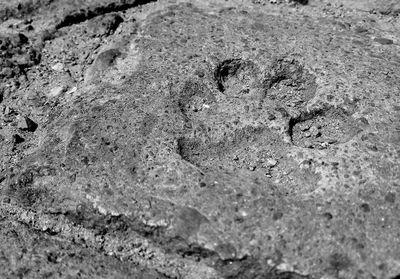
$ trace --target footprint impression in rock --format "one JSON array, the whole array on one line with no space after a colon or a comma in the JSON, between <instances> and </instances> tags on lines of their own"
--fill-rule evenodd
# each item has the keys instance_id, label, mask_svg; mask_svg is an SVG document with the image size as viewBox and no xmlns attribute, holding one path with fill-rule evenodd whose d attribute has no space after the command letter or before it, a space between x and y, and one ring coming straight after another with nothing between
<instances>
[{"instance_id":1,"label":"footprint impression in rock","mask_svg":"<svg viewBox=\"0 0 400 279\"><path fill-rule=\"evenodd\" d=\"M271 69L266 74L263 80L262 85L264 92L266 102L271 101L275 104L270 104L278 107L282 107L290 111L295 112L304 107L310 99L311 100L315 95L317 86L315 76L308 71L301 63L294 59L290 58L280 58L273 63Z\"/></svg>"},{"instance_id":2,"label":"footprint impression in rock","mask_svg":"<svg viewBox=\"0 0 400 279\"><path fill-rule=\"evenodd\" d=\"M263 81L263 87L265 94L264 106L274 106L279 109L285 111L290 119L288 125L288 132L293 144L300 147L325 149L333 145L346 142L352 138L358 131L356 122L348 112L341 108L336 108L326 105L307 112L306 107L307 103L315 96L317 86L316 81L316 77L305 68L301 63L294 59L290 58L280 58L275 61Z\"/></svg>"},{"instance_id":3,"label":"footprint impression in rock","mask_svg":"<svg viewBox=\"0 0 400 279\"><path fill-rule=\"evenodd\" d=\"M300 114L300 116L293 118L289 121L289 133L293 144L300 147L324 149L335 144L345 143L355 136L360 130L355 119L347 111L342 108L326 107L315 109L309 112L304 112Z\"/></svg>"},{"instance_id":4,"label":"footprint impression in rock","mask_svg":"<svg viewBox=\"0 0 400 279\"><path fill-rule=\"evenodd\" d=\"M270 111L283 109L286 113L283 117L287 119L287 130L293 145L305 148L327 148L335 144L346 142L357 133L356 123L349 113L342 109L327 106L307 112L306 108L307 104L316 94L316 77L311 73L297 60L289 58L282 58L274 61L266 73L262 73L254 62L240 59L228 59L217 65L214 71L214 77L216 88L221 94L216 98L216 92L209 89L201 79L193 79L186 81L179 94L178 103L180 109L187 119L189 127L184 136L178 139L178 153L186 160L203 169L219 167L226 169L232 169L243 168L253 170L273 167L277 161L290 146L283 141L281 134L267 126L270 121L269 115ZM258 105L261 97L262 107Z\"/></svg>"},{"instance_id":5,"label":"footprint impression in rock","mask_svg":"<svg viewBox=\"0 0 400 279\"><path fill-rule=\"evenodd\" d=\"M180 110L183 114L187 118L195 120L197 116L195 115L202 111L209 108L216 102L216 98L202 81L198 79L193 79L186 80L180 91L177 102Z\"/></svg>"},{"instance_id":6,"label":"footprint impression in rock","mask_svg":"<svg viewBox=\"0 0 400 279\"><path fill-rule=\"evenodd\" d=\"M251 61L239 59L228 59L219 64L216 68L214 72L214 77L217 83L218 90L228 96L233 97L240 97L249 94L251 89L257 88L258 78L258 67Z\"/></svg>"},{"instance_id":7,"label":"footprint impression in rock","mask_svg":"<svg viewBox=\"0 0 400 279\"><path fill-rule=\"evenodd\" d=\"M189 127L184 136L178 140L178 153L186 160L202 168L213 168L217 166L230 169L241 168L251 169L260 168L268 168L268 164L274 161L273 157L278 156L276 150L282 150L280 146L285 145L276 131L272 131L264 124L268 117L267 113L263 114L258 105L259 101L257 97L261 91L260 72L256 64L252 61L239 59L228 59L218 64L214 71L214 91L200 80L191 79L186 81L179 94L178 103L182 113L187 117Z\"/></svg>"}]
</instances>

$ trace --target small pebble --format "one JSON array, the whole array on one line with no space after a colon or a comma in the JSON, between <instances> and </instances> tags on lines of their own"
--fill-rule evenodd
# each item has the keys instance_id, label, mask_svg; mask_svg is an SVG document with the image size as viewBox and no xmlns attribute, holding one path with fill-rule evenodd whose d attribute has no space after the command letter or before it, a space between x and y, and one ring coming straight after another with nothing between
<instances>
[{"instance_id":1,"label":"small pebble","mask_svg":"<svg viewBox=\"0 0 400 279\"><path fill-rule=\"evenodd\" d=\"M72 94L76 92L77 91L77 87L72 87L71 89L66 92L66 94Z\"/></svg>"},{"instance_id":2,"label":"small pebble","mask_svg":"<svg viewBox=\"0 0 400 279\"><path fill-rule=\"evenodd\" d=\"M355 27L354 31L357 33L364 33L368 32L368 29L361 26L356 26L358 27Z\"/></svg>"},{"instance_id":3,"label":"small pebble","mask_svg":"<svg viewBox=\"0 0 400 279\"><path fill-rule=\"evenodd\" d=\"M374 41L379 43L383 45L389 45L393 44L393 40L385 38L375 38Z\"/></svg>"},{"instance_id":4,"label":"small pebble","mask_svg":"<svg viewBox=\"0 0 400 279\"><path fill-rule=\"evenodd\" d=\"M319 132L319 130L316 126L312 126L310 129L310 132L313 137L317 137L317 136Z\"/></svg>"},{"instance_id":5,"label":"small pebble","mask_svg":"<svg viewBox=\"0 0 400 279\"><path fill-rule=\"evenodd\" d=\"M329 147L329 143L327 142L322 142L320 146L322 148L320 149L325 149Z\"/></svg>"},{"instance_id":6,"label":"small pebble","mask_svg":"<svg viewBox=\"0 0 400 279\"><path fill-rule=\"evenodd\" d=\"M276 166L278 162L277 161L277 160L271 158L267 160L266 164L271 167Z\"/></svg>"},{"instance_id":7,"label":"small pebble","mask_svg":"<svg viewBox=\"0 0 400 279\"><path fill-rule=\"evenodd\" d=\"M13 110L9 107L7 105L4 109L4 115L9 115L12 111Z\"/></svg>"},{"instance_id":8,"label":"small pebble","mask_svg":"<svg viewBox=\"0 0 400 279\"><path fill-rule=\"evenodd\" d=\"M61 72L64 70L64 66L63 63L59 62L55 64L51 67L54 71Z\"/></svg>"},{"instance_id":9,"label":"small pebble","mask_svg":"<svg viewBox=\"0 0 400 279\"><path fill-rule=\"evenodd\" d=\"M307 140L308 141L304 141L304 146L307 148L313 148L314 146L312 142Z\"/></svg>"},{"instance_id":10,"label":"small pebble","mask_svg":"<svg viewBox=\"0 0 400 279\"><path fill-rule=\"evenodd\" d=\"M66 88L63 86L58 86L54 88L49 92L48 97L56 97L63 93L63 91L64 93Z\"/></svg>"}]
</instances>

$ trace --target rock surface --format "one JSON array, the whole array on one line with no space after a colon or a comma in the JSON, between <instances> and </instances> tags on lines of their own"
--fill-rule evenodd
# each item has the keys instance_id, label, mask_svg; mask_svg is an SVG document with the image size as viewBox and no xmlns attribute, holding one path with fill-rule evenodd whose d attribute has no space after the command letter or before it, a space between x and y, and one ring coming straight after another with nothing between
<instances>
[{"instance_id":1,"label":"rock surface","mask_svg":"<svg viewBox=\"0 0 400 279\"><path fill-rule=\"evenodd\" d=\"M2 278L379 278L396 278L400 273L400 223L398 219L400 187L400 7L397 0L351 0L267 1L236 0L212 1L163 0L155 1L115 0L68 1L33 0L0 1L0 272Z\"/></svg>"}]
</instances>

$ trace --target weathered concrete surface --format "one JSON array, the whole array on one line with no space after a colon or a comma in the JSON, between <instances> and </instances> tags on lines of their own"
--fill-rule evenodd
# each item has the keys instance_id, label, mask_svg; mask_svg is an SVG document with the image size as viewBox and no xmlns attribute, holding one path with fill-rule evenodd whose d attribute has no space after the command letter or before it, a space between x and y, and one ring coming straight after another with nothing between
<instances>
[{"instance_id":1,"label":"weathered concrete surface","mask_svg":"<svg viewBox=\"0 0 400 279\"><path fill-rule=\"evenodd\" d=\"M311 1L305 5L256 1L120 1L24 1L21 8L9 1L1 23L1 128L0 211L2 217L0 275L7 278L55 277L178 278L393 278L400 273L399 211L400 163L400 22L398 1Z\"/></svg>"}]
</instances>

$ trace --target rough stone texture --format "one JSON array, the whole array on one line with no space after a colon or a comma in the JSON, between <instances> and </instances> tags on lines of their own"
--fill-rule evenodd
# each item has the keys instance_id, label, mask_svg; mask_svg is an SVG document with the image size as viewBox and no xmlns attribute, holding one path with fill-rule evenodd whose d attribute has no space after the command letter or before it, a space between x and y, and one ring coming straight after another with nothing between
<instances>
[{"instance_id":1,"label":"rough stone texture","mask_svg":"<svg viewBox=\"0 0 400 279\"><path fill-rule=\"evenodd\" d=\"M397 1L360 0L260 1L243 0L213 1L160 0L156 1L112 0L72 1L0 1L0 88L0 276L6 278L338 278L394 278L400 274L400 223L398 219L400 187L400 7Z\"/></svg>"}]
</instances>

